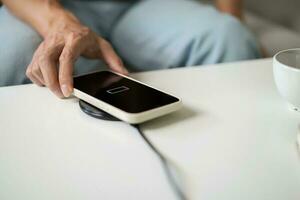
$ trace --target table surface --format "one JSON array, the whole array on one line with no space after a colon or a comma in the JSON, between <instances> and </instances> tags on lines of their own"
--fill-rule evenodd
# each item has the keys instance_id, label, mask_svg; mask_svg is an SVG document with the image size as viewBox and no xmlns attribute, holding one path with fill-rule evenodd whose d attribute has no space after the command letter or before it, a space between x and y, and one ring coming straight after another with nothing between
<instances>
[{"instance_id":1,"label":"table surface","mask_svg":"<svg viewBox=\"0 0 300 200\"><path fill-rule=\"evenodd\" d=\"M178 112L143 124L142 128L153 143L178 166L182 182L189 199L208 200L300 200L300 160L296 145L296 136L299 130L300 114L291 110L278 94L273 81L271 59L202 67L194 67L134 74L133 77L183 98L184 107ZM0 200L37 200L70 199L74 200L111 199L152 199L176 199L165 177L158 159L141 138L134 128L122 122L110 122L93 119L80 111L77 99L59 100L46 89L31 85L0 88Z\"/></svg>"}]
</instances>

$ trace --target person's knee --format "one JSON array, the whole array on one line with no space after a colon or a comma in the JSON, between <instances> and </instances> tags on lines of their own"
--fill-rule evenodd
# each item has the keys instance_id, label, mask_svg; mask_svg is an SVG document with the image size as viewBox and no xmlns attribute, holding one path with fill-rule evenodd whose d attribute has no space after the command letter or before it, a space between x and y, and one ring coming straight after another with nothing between
<instances>
[{"instance_id":1,"label":"person's knee","mask_svg":"<svg viewBox=\"0 0 300 200\"><path fill-rule=\"evenodd\" d=\"M248 28L237 19L231 16L222 14L222 17L216 25L210 38L213 42L211 56L214 60L214 62L225 62L254 59L262 56L260 50L259 45L255 37Z\"/></svg>"},{"instance_id":2,"label":"person's knee","mask_svg":"<svg viewBox=\"0 0 300 200\"><path fill-rule=\"evenodd\" d=\"M0 36L1 40L0 51L0 59L1 63L0 68L0 86L14 85L18 84L22 84L28 82L25 74L26 68L30 62L33 54L36 49L41 41L41 37L31 28L27 25L12 16L6 8L0 8Z\"/></svg>"},{"instance_id":3,"label":"person's knee","mask_svg":"<svg viewBox=\"0 0 300 200\"><path fill-rule=\"evenodd\" d=\"M119 22L113 32L112 40L118 51L139 70L146 69L144 66L148 66L152 69L161 68L167 68L185 66L191 66L249 59L260 57L258 45L254 37L248 29L240 22L231 16L221 13L211 6L209 6L192 1L179 1L165 1L159 4L158 1L145 1L132 9ZM149 12L147 10L156 10L158 13ZM181 15L177 15L181 10L185 11Z\"/></svg>"},{"instance_id":4,"label":"person's knee","mask_svg":"<svg viewBox=\"0 0 300 200\"><path fill-rule=\"evenodd\" d=\"M184 58L185 65L194 65L211 64L236 61L253 59L261 57L259 45L251 31L237 19L231 16L225 14L215 13L214 17L210 20L213 26L207 27L205 31L203 31L204 28L200 25L194 27L193 31L189 33L188 38L189 38L186 43L187 50L185 60Z\"/></svg>"}]
</instances>

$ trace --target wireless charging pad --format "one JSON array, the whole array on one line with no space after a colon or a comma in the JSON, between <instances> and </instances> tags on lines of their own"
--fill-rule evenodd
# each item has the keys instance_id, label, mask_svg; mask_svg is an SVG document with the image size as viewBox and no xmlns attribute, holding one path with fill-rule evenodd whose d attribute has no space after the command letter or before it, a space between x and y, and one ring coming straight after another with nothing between
<instances>
[{"instance_id":1,"label":"wireless charging pad","mask_svg":"<svg viewBox=\"0 0 300 200\"><path fill-rule=\"evenodd\" d=\"M91 116L92 117L103 120L110 121L120 121L119 119L113 116L102 110L97 108L90 104L82 100L80 100L79 103L81 110L85 113Z\"/></svg>"}]
</instances>

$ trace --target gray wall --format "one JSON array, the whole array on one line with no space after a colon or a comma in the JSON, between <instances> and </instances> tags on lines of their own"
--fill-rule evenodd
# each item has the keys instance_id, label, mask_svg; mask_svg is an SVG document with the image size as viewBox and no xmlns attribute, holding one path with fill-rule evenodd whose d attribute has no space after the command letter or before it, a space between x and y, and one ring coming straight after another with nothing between
<instances>
[{"instance_id":1,"label":"gray wall","mask_svg":"<svg viewBox=\"0 0 300 200\"><path fill-rule=\"evenodd\" d=\"M247 9L256 13L257 14L285 26L290 28L294 28L300 31L300 0L245 0Z\"/></svg>"}]
</instances>

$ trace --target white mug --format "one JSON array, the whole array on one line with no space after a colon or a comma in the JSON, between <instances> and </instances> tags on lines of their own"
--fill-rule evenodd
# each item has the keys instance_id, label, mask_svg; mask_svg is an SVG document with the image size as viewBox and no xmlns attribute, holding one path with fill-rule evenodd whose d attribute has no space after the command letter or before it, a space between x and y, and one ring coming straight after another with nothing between
<instances>
[{"instance_id":1,"label":"white mug","mask_svg":"<svg viewBox=\"0 0 300 200\"><path fill-rule=\"evenodd\" d=\"M277 87L281 96L285 99L290 103L294 110L300 111L300 48L296 49L290 49L282 51L276 54L273 58L273 67L274 79Z\"/></svg>"}]
</instances>

